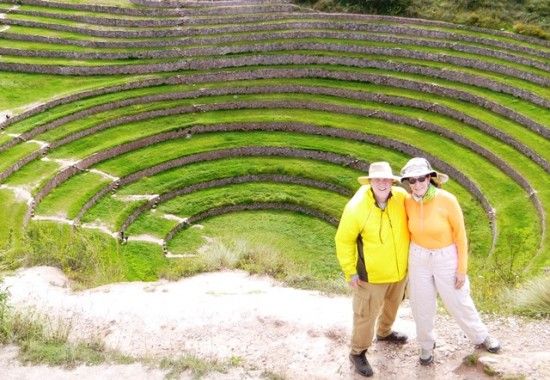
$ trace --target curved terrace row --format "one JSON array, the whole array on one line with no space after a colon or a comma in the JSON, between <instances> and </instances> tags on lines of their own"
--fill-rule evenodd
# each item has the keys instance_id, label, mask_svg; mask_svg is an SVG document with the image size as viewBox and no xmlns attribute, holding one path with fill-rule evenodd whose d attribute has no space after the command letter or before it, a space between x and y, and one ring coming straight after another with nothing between
<instances>
[{"instance_id":1,"label":"curved terrace row","mask_svg":"<svg viewBox=\"0 0 550 380\"><path fill-rule=\"evenodd\" d=\"M66 170L67 171L62 172L63 174L56 177L57 179L61 179L61 182L65 181L66 179L67 178L76 173L79 170L75 167L72 167ZM167 169L171 167L170 165L173 165L173 163L168 162L166 163L160 165L160 167L164 165L164 169ZM121 164L122 164L128 160L127 156L122 159ZM409 155L410 154L415 153L419 153L421 154L423 152L414 151L410 151ZM182 131L182 136L184 136L188 133ZM460 177L458 172L455 176L456 177ZM44 189L48 189L48 185L47 184L44 188ZM451 168L450 167L447 171L452 172ZM140 156L144 153L138 153L139 157ZM128 146L132 146L132 143L129 143ZM140 174L143 176L147 172ZM117 183L114 183L115 188L117 185ZM188 150L189 146L187 146L186 152ZM54 182L50 182L49 184L54 184ZM80 164L84 163L82 160ZM230 144L231 147L234 144ZM198 138L196 137L196 135L194 139ZM93 158L92 156L92 160L93 162ZM177 161L177 160L178 159L174 160ZM50 190L46 191L49 192L49 191Z\"/></svg>"},{"instance_id":2,"label":"curved terrace row","mask_svg":"<svg viewBox=\"0 0 550 380\"><path fill-rule=\"evenodd\" d=\"M314 13L319 19L340 17L356 21L366 20L375 21L383 21L387 23L397 23L403 25L414 24L421 25L435 29L450 29L458 32L462 35L478 36L481 34L491 35L495 39L505 40L524 41L530 44L538 44L544 46L550 47L550 43L546 41L542 41L525 36L492 30L453 24L439 21L403 18L374 15L339 15L320 13ZM88 4L78 4L58 3L49 1L33 0L5 0L1 3L23 5L31 4L36 8L45 7L45 9L66 9L70 10L74 13L79 11L96 12L102 16L116 14L123 14L135 16L157 17L184 16L186 12L192 11L193 8L186 9L182 13L182 9L170 9L164 4L159 8L149 7L131 9L119 7L107 7ZM222 12L214 12L220 14L235 13L244 2L240 1L233 4L218 2L202 3L203 8L212 9L220 8L217 5L236 5L230 9L234 12ZM193 7L194 2L187 2L177 5L177 8ZM272 0L268 2L262 1L254 1L253 3L261 5L266 3L273 4ZM286 2L281 2L277 5L288 6Z\"/></svg>"}]
</instances>

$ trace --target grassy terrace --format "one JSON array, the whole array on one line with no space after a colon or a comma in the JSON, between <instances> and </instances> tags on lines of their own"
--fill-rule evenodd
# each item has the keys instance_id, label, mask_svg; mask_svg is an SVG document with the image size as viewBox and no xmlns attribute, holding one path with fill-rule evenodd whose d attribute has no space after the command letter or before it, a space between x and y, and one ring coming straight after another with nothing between
<instances>
[{"instance_id":1,"label":"grassy terrace","mask_svg":"<svg viewBox=\"0 0 550 380\"><path fill-rule=\"evenodd\" d=\"M198 35L182 38L144 38L128 40L129 39L106 38L87 36L77 33L71 33L38 28L15 26L10 26L8 33L0 33L0 38L4 39L8 47L19 36L23 38L38 35L43 37L56 38L55 42L51 40L44 46L51 47L70 45L77 49L81 46L74 46L80 43L98 43L107 44L112 43L126 51L132 51L133 44L140 44L140 49L148 50L152 48L144 43L152 43L159 48L170 46L171 47L204 46L230 43L235 44L279 38L284 40L296 38L296 31L283 29L272 31L256 31L252 33L225 33L221 36ZM360 44L382 46L386 45L385 41L391 38L397 38L402 41L398 46L411 45L420 50L433 51L431 44L443 44L448 46L447 40L443 39L412 36L403 37L392 34L376 32L347 32L334 29L320 29L312 27L301 31L298 35L302 38L306 38L318 40L334 40L342 44ZM461 40L460 45L453 44L450 48L454 50L460 51L460 47L488 50L493 52L502 51L519 58L523 57L542 64L548 61L538 55L533 55L526 52L519 52L501 47L494 48L478 43ZM112 48L103 47L100 51L119 51ZM449 47L439 47L437 51L448 51ZM514 65L513 61L507 62Z\"/></svg>"},{"instance_id":2,"label":"grassy terrace","mask_svg":"<svg viewBox=\"0 0 550 380\"><path fill-rule=\"evenodd\" d=\"M94 31L153 32L172 33L173 27L102 26L69 20L67 16L98 17L139 22L175 18L116 15L105 12L22 5L19 10L48 12L44 17L7 12L6 22L39 22L40 27L13 25L0 33L2 48L53 54L51 58L3 54L0 61L20 64L78 66L129 65L188 62L195 69L145 75L81 76L4 73L0 76L0 124L7 113L13 117L53 98L60 101L15 122L7 121L0 135L0 146L0 174L20 166L0 184L0 200L5 206L0 214L0 263L14 268L19 263L53 263L67 270L64 258L77 252L102 264L93 268L84 266L72 276L87 284L139 279L172 278L195 271L193 255L212 238L231 244L242 239L262 251L265 242L299 267L301 273L321 281L339 278L333 243L334 227L311 215L279 210L243 211L208 218L168 238L167 251L190 256L179 259L165 258L160 243L185 218L223 206L261 203L296 205L337 219L350 194L358 188L359 165L382 159L389 161L396 171L408 160L413 149L436 158L469 179L496 211L496 246L484 207L457 177L445 187L458 196L465 214L471 249L471 276L477 298L486 310L498 309L498 289L514 286L549 265L549 233L550 199L547 168L519 150L524 148L550 162L550 141L547 137L550 110L541 104L550 101L549 85L534 83L550 79L550 47L505 36L443 25L343 15L280 13L251 13L237 15L238 8L206 7L189 9L187 37L98 37ZM51 180L81 159L149 137L194 127L193 132L137 146L106 158L46 189ZM62 53L129 54L178 51L191 57L64 59ZM454 81L419 73L426 69L463 75ZM277 153L238 156L234 149L252 147ZM187 160L134 178L135 173L183 158ZM23 166L21 160L41 150L47 142L53 148ZM39 198L30 224L23 224L32 198ZM72 46L79 43L102 42L118 42L114 47ZM337 64L299 63L299 59L335 59ZM491 63L517 72L510 75L480 66ZM110 236L123 228L129 240L123 244ZM503 92L489 89L482 79L509 87ZM355 67L347 58L371 62L369 67ZM227 131L198 132L197 128L210 128L223 125ZM33 36L52 37L51 42L22 40ZM236 59L220 69L213 64L227 58ZM285 55L295 55L276 65L268 61ZM544 217L540 218L532 200L540 200ZM77 218L83 227L74 230L67 223ZM521 187L521 179L534 189L534 196ZM435 132L412 126L416 123L433 126ZM233 184L228 182L253 175L260 177ZM286 123L286 129L269 130L274 123ZM107 90L113 86L132 83L132 88ZM249 130L234 130L238 124L256 126ZM151 199L159 195L168 198L153 205ZM531 120L546 129L537 134ZM14 5L0 2L0 13ZM534 76L527 80L517 78L518 72ZM104 93L80 95L87 91L104 89ZM30 141L13 140L22 132ZM467 85L468 75L481 80ZM310 134L300 131L297 125L309 127ZM153 45L131 48L133 42ZM526 92L540 97L529 102ZM117 179L126 184L111 189ZM225 15L208 14L224 8ZM105 125L90 135L85 131ZM123 6L140 9L125 0ZM106 6L123 2L106 0ZM450 59L470 60L453 64ZM432 55L412 58L415 53ZM56 29L69 26L73 32ZM254 64L258 57L269 60ZM160 79L153 84L141 80ZM70 101L58 100L73 94ZM509 92L524 91L517 97Z\"/></svg>"},{"instance_id":3,"label":"grassy terrace","mask_svg":"<svg viewBox=\"0 0 550 380\"><path fill-rule=\"evenodd\" d=\"M440 33L450 33L459 37L462 43L480 44L486 46L502 43L512 44L519 47L533 49L533 44L510 37L482 33L465 30L418 24L410 24L404 25L396 22L373 20L354 20L350 24L350 20L341 17L327 16L319 18L323 15L311 14L302 14L298 17L293 18L291 14L282 13L279 20L272 20L259 22L255 19L265 19L265 15L248 15L252 21L240 20L239 24L248 26L251 32L260 32L268 30L291 30L293 24L301 24L303 29L319 29L320 24L331 30L345 30L352 29L356 32L366 31L384 34L383 27L388 26L402 26L404 34L414 39L422 30ZM194 21L201 20L202 24L189 23L182 26L186 26L198 36L203 35L207 39L216 34L227 34L235 24L235 16L224 17L220 16L202 17L193 16ZM95 25L75 22L58 18L51 18L21 15L8 13L7 18L11 20L29 21L42 23L46 29L52 29L56 25L63 25L79 27L74 30L81 30L85 36L87 29L93 34L93 30L98 28ZM111 27L105 26L100 30L116 30L130 32L134 30L143 30L144 27ZM169 31L173 28L165 27L145 27L148 31ZM550 53L550 47L541 45L538 54ZM441 37L442 41L449 37ZM240 35L247 35L243 31ZM205 30L209 33L200 33ZM63 34L67 31L59 31Z\"/></svg>"},{"instance_id":4,"label":"grassy terrace","mask_svg":"<svg viewBox=\"0 0 550 380\"><path fill-rule=\"evenodd\" d=\"M250 86L280 86L290 84L334 89L341 88L375 94L380 94L404 97L411 99L423 99L436 102L475 118L488 124L497 126L501 130L536 150L549 159L548 153L550 146L547 140L516 123L494 114L477 106L449 98L431 95L428 97L421 92L363 83L316 79L314 78L289 80L282 78L281 79L229 82L201 83L200 88L204 90L228 87L240 88ZM37 126L71 114L78 110L82 110L98 105L112 103L122 100L136 98L142 96L180 92L196 90L197 85L166 85L142 88L95 97L78 101L49 110L27 119L7 128L6 132L19 134L28 131ZM96 116L91 119L96 122L106 118L130 114L129 110L118 107L119 111L106 113L102 119ZM80 118L77 128L83 129L87 124L90 117L84 119ZM538 109L538 114L542 121L548 114L547 110ZM424 117L427 113L416 110L411 116ZM376 104L379 106L394 110L399 108ZM49 139L39 135L36 139L47 140ZM156 108L166 108L161 105ZM443 125L447 125L446 121ZM461 130L463 126L457 132Z\"/></svg>"},{"instance_id":5,"label":"grassy terrace","mask_svg":"<svg viewBox=\"0 0 550 380\"><path fill-rule=\"evenodd\" d=\"M148 49L153 53L173 52L186 56L185 50L198 52L192 56L200 56L199 52L201 48L211 49L226 46L235 50L245 48L250 51L259 50L277 44L282 46L281 51L285 51L284 46L289 42L282 39L267 39L260 42L240 42L229 45L220 43L211 45L181 45L178 49L184 48L183 53L174 48L163 50L140 48L112 49L96 49L68 46L68 45L6 40L3 44L3 48L38 51L55 56L56 52L60 54L64 52L75 52L103 54L125 54L129 55L139 53L144 54ZM445 56L472 59L498 65L502 65L545 78L550 78L547 71L526 65L490 57L453 51L453 50L402 44L394 44L366 41L354 41L323 38L292 39L292 44L325 44L326 50L320 50L318 54L335 49L343 49L351 46L377 48L398 48L407 51L413 52L417 51L434 54L444 54ZM397 60L393 57L396 62L406 62L419 64L420 60ZM152 60L140 58L139 63L148 63ZM365 54L357 55L346 55L363 57ZM34 62L35 58L29 59L29 63ZM376 56L371 56L376 59L381 59ZM107 61L103 57L101 61Z\"/></svg>"},{"instance_id":6,"label":"grassy terrace","mask_svg":"<svg viewBox=\"0 0 550 380\"><path fill-rule=\"evenodd\" d=\"M127 154L97 166L98 169L119 177L140 169L146 161L147 166L183 155L187 155L202 151L220 149L230 147L255 145L259 138L263 145L292 146L307 149L322 149L363 158L368 161L374 159L378 155L388 156L388 152L379 152L373 151L373 147L369 148L370 156L364 157L364 144L348 142L343 142L338 146L338 150L333 146L335 141L324 138L299 135L285 138L289 134L259 133L228 133L217 135L197 135L183 144L177 141L160 144L133 153ZM519 188L507 182L504 175L499 175L486 163L470 154L465 153L463 148L456 147L450 143L438 150L445 150L445 154L434 149L425 149L451 161L451 157L465 157L472 156L455 165L480 184L502 183L503 188L488 189L486 195L491 199L502 197L506 194L508 198L523 204L524 210L530 210L531 206ZM65 157L76 151L82 152L85 148L85 141L75 144L71 144L61 151L58 157L65 153ZM394 137L401 136L401 141L406 141L405 136L410 136L411 141L418 133L406 131L401 129L395 131ZM499 216L505 217L508 212L512 214L519 212L512 204L499 208ZM356 124L356 128L362 128L361 121L342 116L338 117L346 125ZM104 140L117 144L116 136L117 132L113 131L105 132ZM524 226L536 233L536 220L530 218ZM422 137L427 145L439 137L426 135ZM111 204L103 208L107 210L120 210L120 205ZM483 167L487 169L481 173L473 173L472 168L479 169ZM35 170L40 170L43 174L45 170L38 168L44 164L40 162L35 164ZM85 222L97 219L92 210L89 220L85 217ZM238 120L235 113L225 115L232 120ZM506 221L498 219L502 224L503 234L506 229ZM310 119L313 115L302 111L305 119ZM144 161L144 157L159 157L159 161L152 159ZM383 128L387 131L396 129L388 125ZM145 124L138 129L146 129ZM491 172L491 176L481 174ZM516 194L517 199L511 194ZM99 133L95 138L100 137Z\"/></svg>"},{"instance_id":7,"label":"grassy terrace","mask_svg":"<svg viewBox=\"0 0 550 380\"><path fill-rule=\"evenodd\" d=\"M129 126L128 129L131 129L137 132L139 134L133 136L125 132L119 135L124 136L125 141L133 139L139 137L143 137L144 128L132 126ZM435 117L432 115L427 114L419 117L431 119L430 121L437 122L444 124L450 127L453 123L440 117ZM200 103L227 101L231 99L231 97L223 99L225 98L202 99ZM62 148L59 154L54 153L52 156L54 158L67 158L67 153L64 153ZM86 156L86 150L82 150L82 146L79 142L78 148L74 149L74 151L78 151L82 154L81 157ZM113 137L105 138L105 141L109 141L116 144L123 141L117 139ZM407 114L407 110L401 110L400 112L405 115L412 115L409 110ZM477 138L475 135L472 139L480 138L483 139L483 134L478 134ZM540 178L540 172L539 175L534 175L531 177L535 179ZM241 100L246 101L247 97L245 96L240 96ZM268 96L267 99L276 99L276 96ZM399 112L399 110L392 110L391 107L387 107L394 112ZM68 133L66 131L62 131L56 130L55 133L63 132ZM399 132L391 137L399 137ZM321 97L320 101L321 100L326 102L328 100ZM463 129L459 125L457 130ZM76 157L72 156L69 158L73 159ZM147 109L140 109L141 112ZM363 108L366 108L365 105L362 105ZM170 106L170 104L166 104L166 106ZM83 123L79 122L79 126ZM158 128L155 132L159 132ZM503 146L502 148L507 149ZM69 151L69 156L71 153Z\"/></svg>"},{"instance_id":8,"label":"grassy terrace","mask_svg":"<svg viewBox=\"0 0 550 380\"><path fill-rule=\"evenodd\" d=\"M398 73L374 69L349 68L344 66L316 65L314 67L325 70L336 78L341 73L368 74L380 75L381 80L385 78L394 78L412 81L420 85L424 83L430 83L447 88L459 90L488 100L502 105L531 119L544 126L550 115L550 111L541 107L514 98L505 94L498 94L492 91L468 85L460 84L453 82L414 74ZM230 72L236 73L265 68L269 67L250 66L246 68L230 69ZM274 67L278 69L302 69L311 68L311 66L289 65L283 65ZM429 94L421 93L421 99L430 100L433 96L432 92ZM192 74L185 74L191 79L193 75L201 74L203 72L193 70ZM395 91L399 92L404 90L400 87ZM228 73L228 70L223 71Z\"/></svg>"}]
</instances>

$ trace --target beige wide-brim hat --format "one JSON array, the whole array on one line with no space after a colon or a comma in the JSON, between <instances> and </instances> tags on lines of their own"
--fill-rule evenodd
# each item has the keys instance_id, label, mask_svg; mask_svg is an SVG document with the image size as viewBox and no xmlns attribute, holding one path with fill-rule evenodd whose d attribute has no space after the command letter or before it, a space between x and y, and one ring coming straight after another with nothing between
<instances>
[{"instance_id":1,"label":"beige wide-brim hat","mask_svg":"<svg viewBox=\"0 0 550 380\"><path fill-rule=\"evenodd\" d=\"M371 179L390 179L395 182L399 182L401 178L399 176L395 176L393 173L389 163L387 162L374 162L370 164L369 169L368 176L361 176L357 179L360 184L364 185L368 185Z\"/></svg>"},{"instance_id":2,"label":"beige wide-brim hat","mask_svg":"<svg viewBox=\"0 0 550 380\"><path fill-rule=\"evenodd\" d=\"M449 176L443 173L440 173L434 170L427 159L420 157L417 157L410 159L402 169L400 173L401 175L401 181L405 181L407 178L424 176L428 174L435 178L436 182L442 184L448 181Z\"/></svg>"}]
</instances>

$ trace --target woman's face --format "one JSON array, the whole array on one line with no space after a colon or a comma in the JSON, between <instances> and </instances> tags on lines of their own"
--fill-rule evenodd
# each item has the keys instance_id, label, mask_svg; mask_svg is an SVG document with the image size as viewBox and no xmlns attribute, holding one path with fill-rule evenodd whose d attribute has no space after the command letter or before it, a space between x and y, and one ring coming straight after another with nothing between
<instances>
[{"instance_id":1,"label":"woman's face","mask_svg":"<svg viewBox=\"0 0 550 380\"><path fill-rule=\"evenodd\" d=\"M430 179L428 174L424 176L416 177L412 177L408 179L409 185L413 194L418 197L422 197L426 192L430 183Z\"/></svg>"}]
</instances>

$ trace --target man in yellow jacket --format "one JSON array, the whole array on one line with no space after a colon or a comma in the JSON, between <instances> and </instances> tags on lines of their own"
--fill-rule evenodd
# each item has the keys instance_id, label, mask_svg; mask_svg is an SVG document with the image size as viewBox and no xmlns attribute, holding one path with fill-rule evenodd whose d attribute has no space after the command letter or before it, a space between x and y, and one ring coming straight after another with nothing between
<instances>
[{"instance_id":1,"label":"man in yellow jacket","mask_svg":"<svg viewBox=\"0 0 550 380\"><path fill-rule=\"evenodd\" d=\"M377 340L403 344L407 341L407 336L392 330L399 305L403 299L406 281L409 236L406 213L404 203L408 193L403 189L391 185L400 179L394 175L388 162L375 162L370 165L368 176L359 177L358 181L363 185L345 206L335 238L337 257L345 276L353 291L353 324L350 359L358 373L368 377L374 375L365 353L372 342L377 321Z\"/></svg>"}]
</instances>

